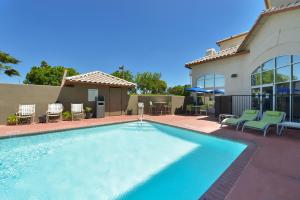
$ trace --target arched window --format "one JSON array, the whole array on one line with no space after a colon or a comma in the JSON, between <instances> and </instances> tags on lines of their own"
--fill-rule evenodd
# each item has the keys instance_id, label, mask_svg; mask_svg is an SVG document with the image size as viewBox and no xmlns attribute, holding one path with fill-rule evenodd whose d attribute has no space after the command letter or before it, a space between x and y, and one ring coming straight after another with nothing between
<instances>
[{"instance_id":1,"label":"arched window","mask_svg":"<svg viewBox=\"0 0 300 200\"><path fill-rule=\"evenodd\" d=\"M197 81L197 87L206 89L215 90L215 89L222 90L224 91L225 85L225 79L224 75L220 74L217 74L211 73L209 74L203 75L198 78Z\"/></svg>"},{"instance_id":2,"label":"arched window","mask_svg":"<svg viewBox=\"0 0 300 200\"><path fill-rule=\"evenodd\" d=\"M252 95L262 94L261 98L262 106L261 110L276 110L283 111L287 113L287 117L291 117L290 119L294 121L300 121L300 96L297 94L300 93L300 55L282 55L269 60L263 63L254 70L251 75L251 83L252 89L251 91Z\"/></svg>"}]
</instances>

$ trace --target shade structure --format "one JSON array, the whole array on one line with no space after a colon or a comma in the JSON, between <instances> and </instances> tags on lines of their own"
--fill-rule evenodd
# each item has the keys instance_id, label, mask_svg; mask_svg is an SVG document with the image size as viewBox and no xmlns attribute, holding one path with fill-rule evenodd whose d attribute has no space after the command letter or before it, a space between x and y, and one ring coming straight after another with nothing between
<instances>
[{"instance_id":1,"label":"shade structure","mask_svg":"<svg viewBox=\"0 0 300 200\"><path fill-rule=\"evenodd\" d=\"M217 89L212 92L215 94L224 94L224 91L222 90Z\"/></svg>"},{"instance_id":2,"label":"shade structure","mask_svg":"<svg viewBox=\"0 0 300 200\"><path fill-rule=\"evenodd\" d=\"M194 88L187 88L186 91L200 93L212 93L210 92L212 91L208 90L202 88L196 87L192 87Z\"/></svg>"}]
</instances>

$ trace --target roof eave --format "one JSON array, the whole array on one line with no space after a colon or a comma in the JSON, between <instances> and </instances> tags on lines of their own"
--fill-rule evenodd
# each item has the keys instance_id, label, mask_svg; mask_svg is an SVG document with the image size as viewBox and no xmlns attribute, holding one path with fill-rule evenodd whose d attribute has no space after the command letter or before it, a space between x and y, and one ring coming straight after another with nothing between
<instances>
[{"instance_id":1,"label":"roof eave","mask_svg":"<svg viewBox=\"0 0 300 200\"><path fill-rule=\"evenodd\" d=\"M262 21L264 17L269 16L280 13L285 12L291 11L293 10L300 9L300 5L297 6L289 7L283 9L275 10L268 12L264 12L259 16L254 25L251 29L247 35L244 40L239 47L237 51L241 51L245 50L246 44L253 33L259 25L261 21Z\"/></svg>"},{"instance_id":2,"label":"roof eave","mask_svg":"<svg viewBox=\"0 0 300 200\"><path fill-rule=\"evenodd\" d=\"M221 43L228 41L232 39L238 38L248 34L250 32L245 32L243 33L237 34L224 39L220 40L216 42L216 43L219 47Z\"/></svg>"},{"instance_id":3,"label":"roof eave","mask_svg":"<svg viewBox=\"0 0 300 200\"><path fill-rule=\"evenodd\" d=\"M249 53L250 51L248 50L244 50L246 51L241 51L234 54L220 57L215 58L208 60L198 62L185 64L185 67L189 69L193 68L192 67L192 66L199 65L215 61L224 59L237 56Z\"/></svg>"},{"instance_id":4,"label":"roof eave","mask_svg":"<svg viewBox=\"0 0 300 200\"><path fill-rule=\"evenodd\" d=\"M117 84L101 83L89 81L85 81L71 80L66 80L64 85L73 84L84 84L99 85L103 86L118 87L131 88L135 88L136 86L137 85L133 83L133 85L129 85Z\"/></svg>"}]
</instances>

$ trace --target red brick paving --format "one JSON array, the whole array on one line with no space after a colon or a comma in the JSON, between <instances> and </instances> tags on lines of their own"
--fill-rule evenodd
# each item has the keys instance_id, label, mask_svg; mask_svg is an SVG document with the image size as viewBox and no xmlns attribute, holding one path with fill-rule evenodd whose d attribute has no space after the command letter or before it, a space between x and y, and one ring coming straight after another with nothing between
<instances>
[{"instance_id":1,"label":"red brick paving","mask_svg":"<svg viewBox=\"0 0 300 200\"><path fill-rule=\"evenodd\" d=\"M230 200L296 200L300 199L300 130L288 130L284 136L277 136L274 130L271 130L267 137L263 137L261 133L257 131L245 132L247 133L236 132L233 128L227 127L220 129L218 123L205 117L183 116L145 116L145 119L181 127L198 131L208 134L216 135L233 139L244 140L255 143L256 147L254 154L230 190L225 199ZM138 116L116 116L114 117L108 117L100 119L93 119L70 122L62 122L43 124L39 124L12 126L0 126L0 137L6 137L12 135L18 135L32 133L37 133L43 131L50 131L64 129L98 125L105 124L136 120Z\"/></svg>"}]
</instances>

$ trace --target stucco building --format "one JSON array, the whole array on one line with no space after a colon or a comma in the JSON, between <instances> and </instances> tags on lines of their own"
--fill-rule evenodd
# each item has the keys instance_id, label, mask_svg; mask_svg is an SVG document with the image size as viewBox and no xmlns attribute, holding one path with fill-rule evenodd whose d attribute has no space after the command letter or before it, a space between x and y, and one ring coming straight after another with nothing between
<instances>
[{"instance_id":1,"label":"stucco building","mask_svg":"<svg viewBox=\"0 0 300 200\"><path fill-rule=\"evenodd\" d=\"M224 89L226 95L249 95L252 107L256 103L256 107L262 110L281 110L287 112L287 120L300 121L300 0L265 0L266 9L260 15L253 26L248 32L235 35L217 42L221 50L208 49L204 57L194 60L184 65L191 70L192 83L193 87Z\"/></svg>"}]
</instances>

